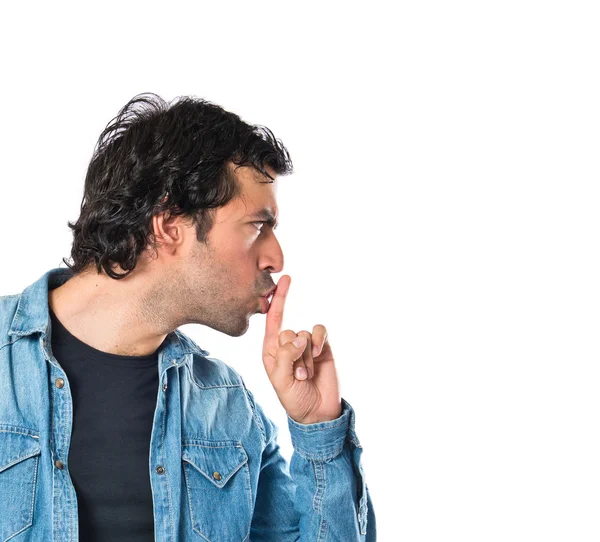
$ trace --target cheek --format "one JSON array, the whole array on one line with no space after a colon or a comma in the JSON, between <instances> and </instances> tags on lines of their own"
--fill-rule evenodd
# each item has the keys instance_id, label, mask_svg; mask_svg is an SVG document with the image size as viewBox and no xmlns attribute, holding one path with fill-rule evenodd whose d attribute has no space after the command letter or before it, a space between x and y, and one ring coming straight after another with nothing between
<instances>
[{"instance_id":1,"label":"cheek","mask_svg":"<svg viewBox=\"0 0 600 542\"><path fill-rule=\"evenodd\" d=\"M248 252L239 251L224 255L224 259L215 268L215 279L223 284L225 292L228 288L234 290L247 289L249 284L252 285L256 282L256 265L252 263L252 260Z\"/></svg>"},{"instance_id":2,"label":"cheek","mask_svg":"<svg viewBox=\"0 0 600 542\"><path fill-rule=\"evenodd\" d=\"M219 247L219 251L228 256L229 259L243 258L246 254L246 256L254 250L257 243L257 237L250 231L244 231L242 232L237 232L228 236L223 238Z\"/></svg>"},{"instance_id":3,"label":"cheek","mask_svg":"<svg viewBox=\"0 0 600 542\"><path fill-rule=\"evenodd\" d=\"M237 266L243 265L250 262L257 257L258 247L257 239L251 235L246 234L235 237L229 238L223 248L223 255L226 260Z\"/></svg>"},{"instance_id":4,"label":"cheek","mask_svg":"<svg viewBox=\"0 0 600 542\"><path fill-rule=\"evenodd\" d=\"M220 238L221 243L216 250L213 256L213 269L215 280L221 283L224 293L228 289L243 290L246 296L248 291L255 288L258 278L258 248L257 239L250 233L243 233Z\"/></svg>"}]
</instances>

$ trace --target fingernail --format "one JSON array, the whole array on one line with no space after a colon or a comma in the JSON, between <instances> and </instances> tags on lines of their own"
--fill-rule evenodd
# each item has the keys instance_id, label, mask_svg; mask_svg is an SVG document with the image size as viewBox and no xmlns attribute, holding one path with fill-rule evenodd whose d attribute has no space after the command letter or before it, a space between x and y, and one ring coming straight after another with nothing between
<instances>
[{"instance_id":1,"label":"fingernail","mask_svg":"<svg viewBox=\"0 0 600 542\"><path fill-rule=\"evenodd\" d=\"M305 346L306 344L306 338L304 337L298 337L292 341L295 346L299 348Z\"/></svg>"},{"instance_id":2,"label":"fingernail","mask_svg":"<svg viewBox=\"0 0 600 542\"><path fill-rule=\"evenodd\" d=\"M302 367L298 367L296 370L296 377L299 379L305 379L306 377L306 370Z\"/></svg>"},{"instance_id":3,"label":"fingernail","mask_svg":"<svg viewBox=\"0 0 600 542\"><path fill-rule=\"evenodd\" d=\"M313 346L313 356L317 356L318 352L318 346L314 345L316 346Z\"/></svg>"}]
</instances>

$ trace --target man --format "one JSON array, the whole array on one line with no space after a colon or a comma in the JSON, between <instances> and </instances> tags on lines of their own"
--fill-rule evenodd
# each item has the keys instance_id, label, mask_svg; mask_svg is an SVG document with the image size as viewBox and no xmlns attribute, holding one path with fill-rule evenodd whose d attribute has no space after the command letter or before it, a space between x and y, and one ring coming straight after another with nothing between
<instances>
[{"instance_id":1,"label":"man","mask_svg":"<svg viewBox=\"0 0 600 542\"><path fill-rule=\"evenodd\" d=\"M81 214L74 225L70 269L53 268L19 294L0 297L0 540L69 542L88 541L321 541L376 540L375 516L360 459L362 450L354 430L354 411L340 395L333 353L323 324L306 331L281 330L285 302L292 278L284 274L276 286L270 276L283 270L283 253L274 232L277 224L276 177L293 171L287 150L266 128L248 125L236 115L204 100L186 97L170 105L152 93L132 98L101 134L87 172ZM239 374L177 329L184 324L199 323L235 337L245 333L252 313L267 313L262 356L265 370L286 413L294 450L289 466L280 453L276 425L267 417Z\"/></svg>"}]
</instances>

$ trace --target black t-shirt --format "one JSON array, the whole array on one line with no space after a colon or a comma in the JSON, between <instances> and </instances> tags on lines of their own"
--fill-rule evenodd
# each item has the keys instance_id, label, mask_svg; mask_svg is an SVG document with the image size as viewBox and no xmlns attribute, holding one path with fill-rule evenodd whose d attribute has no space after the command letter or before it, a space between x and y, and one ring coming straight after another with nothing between
<instances>
[{"instance_id":1,"label":"black t-shirt","mask_svg":"<svg viewBox=\"0 0 600 542\"><path fill-rule=\"evenodd\" d=\"M65 328L50 308L52 328L52 353L66 373L70 384L73 402L73 425L68 461L69 472L77 494L80 536L81 542L154 542L153 506L149 467L149 451L152 427L158 391L158 350L152 354L143 356L125 356L102 352L82 342Z\"/></svg>"}]
</instances>

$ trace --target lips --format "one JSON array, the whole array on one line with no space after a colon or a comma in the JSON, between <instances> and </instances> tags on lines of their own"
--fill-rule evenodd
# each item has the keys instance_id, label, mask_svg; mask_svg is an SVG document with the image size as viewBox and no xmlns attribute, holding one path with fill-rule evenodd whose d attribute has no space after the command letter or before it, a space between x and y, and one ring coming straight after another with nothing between
<instances>
[{"instance_id":1,"label":"lips","mask_svg":"<svg viewBox=\"0 0 600 542\"><path fill-rule=\"evenodd\" d=\"M270 307L271 302L272 298L272 294L270 294L266 296L262 296L262 299L265 299L267 303L267 306Z\"/></svg>"},{"instance_id":2,"label":"lips","mask_svg":"<svg viewBox=\"0 0 600 542\"><path fill-rule=\"evenodd\" d=\"M272 298L276 289L276 285L275 285L268 291L263 295L261 297L261 313L266 314L269 310Z\"/></svg>"},{"instance_id":3,"label":"lips","mask_svg":"<svg viewBox=\"0 0 600 542\"><path fill-rule=\"evenodd\" d=\"M271 296L273 295L276 289L276 285L275 284L269 291L262 295L262 297L264 297L268 299L270 301Z\"/></svg>"}]
</instances>

